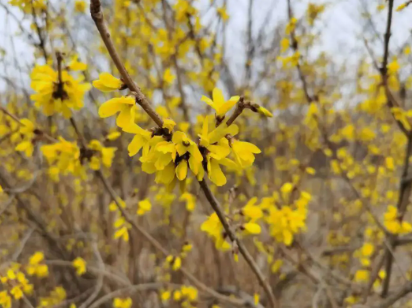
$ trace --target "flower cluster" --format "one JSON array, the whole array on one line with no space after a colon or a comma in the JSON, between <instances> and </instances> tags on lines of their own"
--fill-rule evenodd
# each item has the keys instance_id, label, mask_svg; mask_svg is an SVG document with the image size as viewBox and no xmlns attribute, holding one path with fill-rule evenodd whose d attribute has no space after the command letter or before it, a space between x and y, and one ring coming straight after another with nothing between
<instances>
[{"instance_id":1,"label":"flower cluster","mask_svg":"<svg viewBox=\"0 0 412 308\"><path fill-rule=\"evenodd\" d=\"M206 171L210 180L218 186L226 185L226 177L221 169L221 165L226 166L234 170L250 167L256 159L254 155L261 152L259 148L248 142L239 141L234 138L239 132L238 126L232 124L228 125L224 115L239 101L239 97L235 96L226 101L221 91L215 87L213 91L213 100L204 96L201 98L215 110L216 123L212 128L213 117L204 117L202 128L198 141L193 141L184 131L173 131L176 124L172 119L163 118L163 127L149 130L145 130L135 123L136 117L136 98L132 95L113 98L101 105L99 109L99 115L103 118L109 117L118 113L116 123L123 131L135 135L128 147L129 155L134 156L142 150L140 160L142 164L142 170L147 173L156 175L155 182L165 184L172 190L178 181L184 186L189 170L199 181L203 180ZM124 89L125 85L120 80L107 73L101 73L98 80L93 82L94 86L103 92L107 92ZM270 112L263 108L255 106L255 111L271 117ZM227 157L231 154L234 156L234 160Z\"/></svg>"},{"instance_id":2,"label":"flower cluster","mask_svg":"<svg viewBox=\"0 0 412 308\"><path fill-rule=\"evenodd\" d=\"M84 171L81 164L80 157L80 150L76 142L70 142L59 136L59 141L53 144L47 145L43 145L41 148L42 153L46 158L50 166L49 169L49 174L52 179L56 181L59 179L59 174L67 175L66 174L82 175Z\"/></svg>"},{"instance_id":3,"label":"flower cluster","mask_svg":"<svg viewBox=\"0 0 412 308\"><path fill-rule=\"evenodd\" d=\"M31 95L31 99L35 102L36 107L41 108L43 113L47 116L50 116L57 113L61 113L65 118L69 118L72 114L71 109L78 110L83 107L83 99L85 92L90 89L90 84L86 83L83 83L83 77L74 78L67 69L59 68L57 72L49 65L43 65L41 66L36 66L31 73L31 86L35 93Z\"/></svg>"},{"instance_id":4,"label":"flower cluster","mask_svg":"<svg viewBox=\"0 0 412 308\"><path fill-rule=\"evenodd\" d=\"M391 206L388 206L387 211L384 215L384 225L387 230L391 233L396 234L406 234L412 232L412 225L408 222L403 220L401 221L398 216L398 209L394 206L389 205Z\"/></svg>"},{"instance_id":5,"label":"flower cluster","mask_svg":"<svg viewBox=\"0 0 412 308\"><path fill-rule=\"evenodd\" d=\"M44 254L41 252L37 252L31 256L29 260L29 264L27 266L26 270L28 275L32 276L36 276L40 278L47 277L48 275L48 266L42 262L44 259Z\"/></svg>"},{"instance_id":6,"label":"flower cluster","mask_svg":"<svg viewBox=\"0 0 412 308\"><path fill-rule=\"evenodd\" d=\"M22 299L24 295L31 295L33 291L33 285L29 283L25 275L20 269L21 265L17 263L12 263L6 270L5 268L5 273L0 275L0 281L3 289L0 293L0 306L3 308L11 308L13 299L18 300Z\"/></svg>"}]
</instances>

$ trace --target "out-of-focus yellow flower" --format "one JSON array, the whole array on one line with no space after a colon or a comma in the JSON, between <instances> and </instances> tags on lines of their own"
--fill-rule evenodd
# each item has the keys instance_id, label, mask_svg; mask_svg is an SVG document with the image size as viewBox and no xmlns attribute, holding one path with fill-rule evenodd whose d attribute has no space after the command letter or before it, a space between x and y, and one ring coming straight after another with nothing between
<instances>
[{"instance_id":1,"label":"out-of-focus yellow flower","mask_svg":"<svg viewBox=\"0 0 412 308\"><path fill-rule=\"evenodd\" d=\"M214 89L213 90L213 100L205 96L202 96L201 100L205 102L215 110L216 114L218 117L222 117L238 102L240 97L239 96L235 96L231 97L228 101L225 101L225 99L221 90L217 88L216 88Z\"/></svg>"},{"instance_id":2,"label":"out-of-focus yellow flower","mask_svg":"<svg viewBox=\"0 0 412 308\"><path fill-rule=\"evenodd\" d=\"M94 81L93 82L93 86L103 92L109 92L118 90L122 88L123 84L123 83L120 79L116 78L109 73L104 72L99 75L99 79Z\"/></svg>"},{"instance_id":3,"label":"out-of-focus yellow flower","mask_svg":"<svg viewBox=\"0 0 412 308\"><path fill-rule=\"evenodd\" d=\"M116 122L117 126L123 128L133 124L135 119L136 113L137 108L135 102L135 98L131 96L121 96L123 97L113 98L102 104L99 109L99 116L102 118L106 118L114 115L119 113L117 117Z\"/></svg>"},{"instance_id":4,"label":"out-of-focus yellow flower","mask_svg":"<svg viewBox=\"0 0 412 308\"><path fill-rule=\"evenodd\" d=\"M186 203L186 209L190 212L192 212L194 210L196 203L196 198L194 195L187 192L186 192L182 194L179 199L181 201L185 201Z\"/></svg>"},{"instance_id":5,"label":"out-of-focus yellow flower","mask_svg":"<svg viewBox=\"0 0 412 308\"><path fill-rule=\"evenodd\" d=\"M81 0L76 0L75 3L75 11L79 13L85 13L86 7L87 5L85 1Z\"/></svg>"},{"instance_id":6,"label":"out-of-focus yellow flower","mask_svg":"<svg viewBox=\"0 0 412 308\"><path fill-rule=\"evenodd\" d=\"M387 211L384 215L384 225L388 231L394 234L406 234L412 232L412 226L410 223L403 220L402 222L399 220L397 207L390 205L387 210Z\"/></svg>"},{"instance_id":7,"label":"out-of-focus yellow flower","mask_svg":"<svg viewBox=\"0 0 412 308\"><path fill-rule=\"evenodd\" d=\"M126 298L118 298L118 297L113 300L113 307L116 308L131 308L132 304L132 299L130 297Z\"/></svg>"},{"instance_id":8,"label":"out-of-focus yellow flower","mask_svg":"<svg viewBox=\"0 0 412 308\"><path fill-rule=\"evenodd\" d=\"M226 237L224 233L224 229L216 213L213 213L213 214L209 216L207 220L201 225L201 230L205 232L215 240L215 245L217 249L225 251L230 249L231 245L226 241Z\"/></svg>"},{"instance_id":9,"label":"out-of-focus yellow flower","mask_svg":"<svg viewBox=\"0 0 412 308\"><path fill-rule=\"evenodd\" d=\"M75 258L72 263L73 266L76 270L77 275L79 276L83 275L86 271L86 262L83 258L79 257Z\"/></svg>"},{"instance_id":10,"label":"out-of-focus yellow flower","mask_svg":"<svg viewBox=\"0 0 412 308\"><path fill-rule=\"evenodd\" d=\"M84 95L90 88L90 84L82 82L84 78L82 77L75 79L69 74L67 70L62 70L61 74L61 80L59 80L59 74L48 65L41 66L35 66L31 74L31 88L36 92L30 96L34 100L36 107L42 108L42 112L47 116L50 116L56 113L62 113L65 118L69 118L71 115L71 109L80 110L83 106L83 99Z\"/></svg>"},{"instance_id":11,"label":"out-of-focus yellow flower","mask_svg":"<svg viewBox=\"0 0 412 308\"><path fill-rule=\"evenodd\" d=\"M150 211L152 206L150 202L150 200L146 199L139 202L138 205L137 215L141 216L145 214L145 213Z\"/></svg>"}]
</instances>

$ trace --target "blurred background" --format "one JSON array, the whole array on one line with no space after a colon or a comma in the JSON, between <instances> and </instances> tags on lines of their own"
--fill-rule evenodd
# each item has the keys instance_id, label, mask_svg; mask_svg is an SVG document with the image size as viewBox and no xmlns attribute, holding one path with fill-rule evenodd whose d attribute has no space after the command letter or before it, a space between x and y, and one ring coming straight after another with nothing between
<instances>
[{"instance_id":1,"label":"blurred background","mask_svg":"<svg viewBox=\"0 0 412 308\"><path fill-rule=\"evenodd\" d=\"M120 128L114 117L102 118L101 105L113 98L131 94L113 62L89 13L90 0L0 0L0 306L5 307L283 307L412 307L411 205L412 175L409 166L412 152L411 111L411 2L403 0L337 0L333 1L265 0L101 0L105 20L122 64L162 119L173 119L178 129L197 144L204 124L214 125L214 110L202 100L203 95L213 99L216 87L228 98L236 96L254 108L245 109L235 120L239 130L238 139L256 145L260 150L246 168L222 167L226 181L224 185L209 184L230 225L251 256L276 300L273 304L249 264L223 228L194 176L174 187L164 186L159 178L142 170L141 153L131 155L129 144L140 135ZM155 125L142 108L136 106L134 123L156 135ZM111 73L115 92L103 91L94 81L103 79L101 73ZM237 154L232 150L229 157L235 160Z\"/></svg>"}]
</instances>

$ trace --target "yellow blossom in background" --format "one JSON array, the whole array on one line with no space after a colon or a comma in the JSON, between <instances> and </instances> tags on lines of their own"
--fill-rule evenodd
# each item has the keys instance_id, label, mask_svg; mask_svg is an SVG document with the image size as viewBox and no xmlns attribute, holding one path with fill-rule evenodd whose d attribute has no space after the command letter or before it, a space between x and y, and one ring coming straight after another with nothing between
<instances>
[{"instance_id":1,"label":"yellow blossom in background","mask_svg":"<svg viewBox=\"0 0 412 308\"><path fill-rule=\"evenodd\" d=\"M398 12L402 10L407 7L407 6L409 3L410 2L406 2L401 4L396 8L397 13Z\"/></svg>"},{"instance_id":2,"label":"yellow blossom in background","mask_svg":"<svg viewBox=\"0 0 412 308\"><path fill-rule=\"evenodd\" d=\"M214 239L215 243L217 249L225 251L231 248L230 244L227 242L223 232L224 231L223 226L220 221L216 213L213 213L213 214L209 216L207 220L201 225L201 230L205 232L211 237Z\"/></svg>"},{"instance_id":3,"label":"yellow blossom in background","mask_svg":"<svg viewBox=\"0 0 412 308\"><path fill-rule=\"evenodd\" d=\"M196 197L193 195L187 192L186 192L182 194L179 199L181 201L185 201L186 203L186 209L190 212L191 212L195 209L196 203Z\"/></svg>"},{"instance_id":4,"label":"yellow blossom in background","mask_svg":"<svg viewBox=\"0 0 412 308\"><path fill-rule=\"evenodd\" d=\"M36 252L30 257L29 262L26 269L28 275L32 276L36 276L40 278L47 277L49 273L48 267L47 265L42 263L44 259L44 254L41 252Z\"/></svg>"},{"instance_id":5,"label":"yellow blossom in background","mask_svg":"<svg viewBox=\"0 0 412 308\"><path fill-rule=\"evenodd\" d=\"M248 167L252 165L255 159L255 158L254 154L258 154L262 152L261 151L258 147L251 143L235 140L232 141L228 143L230 144L233 154L234 152L235 161L240 167L244 168Z\"/></svg>"},{"instance_id":6,"label":"yellow blossom in background","mask_svg":"<svg viewBox=\"0 0 412 308\"><path fill-rule=\"evenodd\" d=\"M89 144L90 149L93 150L93 155L90 162L90 167L94 170L99 170L101 166L102 165L108 168L111 167L114 156L117 149L117 148L112 147L108 148L109 147L103 147L99 141L97 140L92 140Z\"/></svg>"},{"instance_id":7,"label":"yellow blossom in background","mask_svg":"<svg viewBox=\"0 0 412 308\"><path fill-rule=\"evenodd\" d=\"M205 96L202 96L201 100L205 102L215 110L216 114L216 116L221 117L222 117L238 102L240 97L239 96L235 96L231 97L228 101L225 101L225 99L221 90L217 88L213 89L213 100Z\"/></svg>"},{"instance_id":8,"label":"yellow blossom in background","mask_svg":"<svg viewBox=\"0 0 412 308\"><path fill-rule=\"evenodd\" d=\"M86 271L86 263L84 259L80 257L78 257L72 261L72 264L73 266L76 270L77 275L79 276L83 275Z\"/></svg>"},{"instance_id":9,"label":"yellow blossom in background","mask_svg":"<svg viewBox=\"0 0 412 308\"><path fill-rule=\"evenodd\" d=\"M104 72L99 75L99 79L94 81L93 82L93 86L103 92L109 92L113 91L118 90L122 87L123 84L121 80L113 76L109 73Z\"/></svg>"},{"instance_id":10,"label":"yellow blossom in background","mask_svg":"<svg viewBox=\"0 0 412 308\"><path fill-rule=\"evenodd\" d=\"M390 232L394 234L406 234L412 232L412 225L408 222L404 221L400 221L398 215L398 211L396 207L391 205L387 207L387 211L384 215L384 225L386 229Z\"/></svg>"},{"instance_id":11,"label":"yellow blossom in background","mask_svg":"<svg viewBox=\"0 0 412 308\"><path fill-rule=\"evenodd\" d=\"M20 120L21 125L19 129L20 134L24 136L22 141L15 147L15 150L20 152L24 152L27 157L31 157L33 154L34 149L33 140L34 137L35 125L28 119L25 118Z\"/></svg>"},{"instance_id":12,"label":"yellow blossom in background","mask_svg":"<svg viewBox=\"0 0 412 308\"><path fill-rule=\"evenodd\" d=\"M145 214L145 213L150 211L152 206L149 200L147 199L146 199L139 202L138 205L137 215L141 216Z\"/></svg>"},{"instance_id":13,"label":"yellow blossom in background","mask_svg":"<svg viewBox=\"0 0 412 308\"><path fill-rule=\"evenodd\" d=\"M32 100L34 100L36 107L41 108L42 112L47 116L50 116L56 113L62 113L65 118L69 118L72 114L71 109L80 110L83 106L83 99L84 95L90 88L90 84L83 82L83 77L73 78L65 69L61 73L61 79L59 79L59 74L50 65L45 65L41 66L35 66L31 74L31 88L36 92L30 96Z\"/></svg>"},{"instance_id":14,"label":"yellow blossom in background","mask_svg":"<svg viewBox=\"0 0 412 308\"><path fill-rule=\"evenodd\" d=\"M368 270L364 269L359 269L355 274L354 280L361 283L363 282L367 282L369 280L370 272Z\"/></svg>"},{"instance_id":15,"label":"yellow blossom in background","mask_svg":"<svg viewBox=\"0 0 412 308\"><path fill-rule=\"evenodd\" d=\"M177 124L171 119L164 119L163 129L164 128L166 128L171 134L172 130L173 132L174 126Z\"/></svg>"},{"instance_id":16,"label":"yellow blossom in background","mask_svg":"<svg viewBox=\"0 0 412 308\"><path fill-rule=\"evenodd\" d=\"M225 7L219 7L218 9L217 7L217 12L220 18L225 22L229 19L229 15L227 14L226 9Z\"/></svg>"},{"instance_id":17,"label":"yellow blossom in background","mask_svg":"<svg viewBox=\"0 0 412 308\"><path fill-rule=\"evenodd\" d=\"M126 298L122 298L116 297L113 301L113 307L116 308L131 308L132 304L132 299L130 297Z\"/></svg>"},{"instance_id":18,"label":"yellow blossom in background","mask_svg":"<svg viewBox=\"0 0 412 308\"><path fill-rule=\"evenodd\" d=\"M174 73L172 73L170 68L169 68L165 70L163 74L163 79L165 83L170 85L171 84L172 84L176 77L176 76L172 74Z\"/></svg>"},{"instance_id":19,"label":"yellow blossom in background","mask_svg":"<svg viewBox=\"0 0 412 308\"><path fill-rule=\"evenodd\" d=\"M79 13L84 13L86 9L87 5L85 1L80 0L76 0L75 3L75 11Z\"/></svg>"}]
</instances>

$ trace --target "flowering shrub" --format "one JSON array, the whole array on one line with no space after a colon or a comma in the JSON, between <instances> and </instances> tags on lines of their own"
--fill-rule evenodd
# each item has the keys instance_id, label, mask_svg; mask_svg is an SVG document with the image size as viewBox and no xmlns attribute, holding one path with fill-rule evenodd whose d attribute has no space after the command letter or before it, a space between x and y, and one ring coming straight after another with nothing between
<instances>
[{"instance_id":1,"label":"flowering shrub","mask_svg":"<svg viewBox=\"0 0 412 308\"><path fill-rule=\"evenodd\" d=\"M12 0L0 4L1 11L20 31L3 30L13 46L0 50L5 88L0 82L0 231L0 307L187 307L308 307L405 307L410 307L412 286L411 257L408 251L412 230L410 209L412 138L410 95L412 84L410 66L411 48L404 34L401 47L395 21L409 10L411 1L382 1L371 8L370 2L362 6L368 26L360 42L362 47L346 64L341 61L345 54L331 54L323 50L325 20L340 4L313 2L295 4L288 0L282 4L287 14L273 25L270 13L262 24L262 15L271 1L250 2L232 11L230 1L152 0L130 1L75 0L64 4L53 0ZM230 35L237 13L246 9L244 50L235 48L236 35ZM24 47L24 58L13 51L15 41ZM386 25L383 29L375 28L377 21Z\"/></svg>"}]
</instances>

